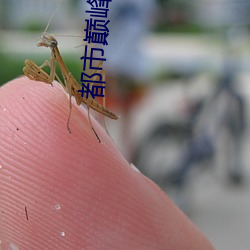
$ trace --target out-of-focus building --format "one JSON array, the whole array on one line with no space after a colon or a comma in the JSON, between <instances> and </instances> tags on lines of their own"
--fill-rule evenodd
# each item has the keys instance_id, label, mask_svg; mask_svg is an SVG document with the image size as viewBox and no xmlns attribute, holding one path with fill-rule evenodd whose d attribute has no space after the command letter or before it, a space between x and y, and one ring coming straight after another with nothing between
<instances>
[{"instance_id":1,"label":"out-of-focus building","mask_svg":"<svg viewBox=\"0 0 250 250\"><path fill-rule=\"evenodd\" d=\"M208 27L216 27L238 25L245 25L250 23L250 14L249 16L250 8L250 0L194 0L190 1L192 5L194 12L194 18L200 25Z\"/></svg>"}]
</instances>

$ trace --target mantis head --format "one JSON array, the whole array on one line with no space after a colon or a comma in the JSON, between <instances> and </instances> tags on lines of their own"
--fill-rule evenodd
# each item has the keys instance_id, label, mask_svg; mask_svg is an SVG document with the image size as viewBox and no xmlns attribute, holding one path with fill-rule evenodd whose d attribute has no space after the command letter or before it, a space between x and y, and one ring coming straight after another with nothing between
<instances>
[{"instance_id":1,"label":"mantis head","mask_svg":"<svg viewBox=\"0 0 250 250\"><path fill-rule=\"evenodd\" d=\"M51 47L56 47L58 43L56 39L55 39L53 35L46 33L48 32L44 32L42 33L41 34L41 38L38 42L37 45L38 47L42 46L47 47L53 48Z\"/></svg>"}]
</instances>

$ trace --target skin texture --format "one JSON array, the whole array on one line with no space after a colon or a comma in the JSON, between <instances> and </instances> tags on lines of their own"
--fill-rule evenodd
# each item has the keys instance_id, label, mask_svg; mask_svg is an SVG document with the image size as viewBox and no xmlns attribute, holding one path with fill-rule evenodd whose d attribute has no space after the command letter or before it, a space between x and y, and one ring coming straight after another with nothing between
<instances>
[{"instance_id":1,"label":"skin texture","mask_svg":"<svg viewBox=\"0 0 250 250\"><path fill-rule=\"evenodd\" d=\"M214 249L203 235L173 204L170 200L154 183L131 167L99 124L92 119L93 124L102 142L98 142L90 126L85 108L73 104L72 114L70 122L71 135L68 131L66 126L69 109L68 97L58 83L54 82L53 87L47 84L29 80L25 76L12 81L0 88L0 243L0 249L61 249L65 250L92 249L122 249L150 250L167 249L203 250Z\"/></svg>"}]
</instances>

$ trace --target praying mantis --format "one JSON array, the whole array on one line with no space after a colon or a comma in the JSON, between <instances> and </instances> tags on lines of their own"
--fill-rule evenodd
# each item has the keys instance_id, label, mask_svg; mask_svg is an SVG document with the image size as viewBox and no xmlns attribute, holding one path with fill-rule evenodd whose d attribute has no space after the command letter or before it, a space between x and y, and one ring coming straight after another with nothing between
<instances>
[{"instance_id":1,"label":"praying mantis","mask_svg":"<svg viewBox=\"0 0 250 250\"><path fill-rule=\"evenodd\" d=\"M47 47L51 49L51 54L50 61L45 61L40 67L30 59L25 60L25 65L23 69L24 74L30 79L37 81L41 81L47 84L51 84L55 78L61 83L65 90L69 95L69 107L70 109L67 124L68 131L71 133L69 125L72 107L72 101L71 99L74 95L77 105L86 104L88 111L88 116L91 127L99 142L101 142L99 137L92 124L89 113L89 108L93 109L107 117L115 120L119 118L118 116L109 110L104 106L95 101L91 96L87 98L79 92L82 88L80 84L76 80L72 74L68 69L66 65L63 60L58 48L58 43L54 36L46 32L47 26L44 32L41 33L41 40L37 44L38 48L42 46ZM59 78L56 73L56 61L63 77L63 83ZM48 74L42 69L46 66L50 66L50 74ZM105 73L102 68L102 73L103 79ZM102 63L101 61L98 65L100 66Z\"/></svg>"}]
</instances>

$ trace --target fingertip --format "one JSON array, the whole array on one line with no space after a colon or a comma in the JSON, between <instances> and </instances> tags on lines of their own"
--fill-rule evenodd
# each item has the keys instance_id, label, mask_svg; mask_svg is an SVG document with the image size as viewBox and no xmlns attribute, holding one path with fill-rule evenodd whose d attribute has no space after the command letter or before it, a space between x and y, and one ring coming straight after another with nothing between
<instances>
[{"instance_id":1,"label":"fingertip","mask_svg":"<svg viewBox=\"0 0 250 250\"><path fill-rule=\"evenodd\" d=\"M0 240L3 246L15 246L21 249L139 249L197 249L212 249L203 235L179 211L157 186L132 168L128 164L112 141L98 123L93 119L93 125L101 139L99 143L90 126L86 112L83 108L73 105L70 123L71 135L67 129L67 120L69 112L69 100L63 88L56 83L51 86L44 83L32 81L24 76L7 84L0 89L0 127L0 181L1 185L0 196Z\"/></svg>"}]
</instances>

